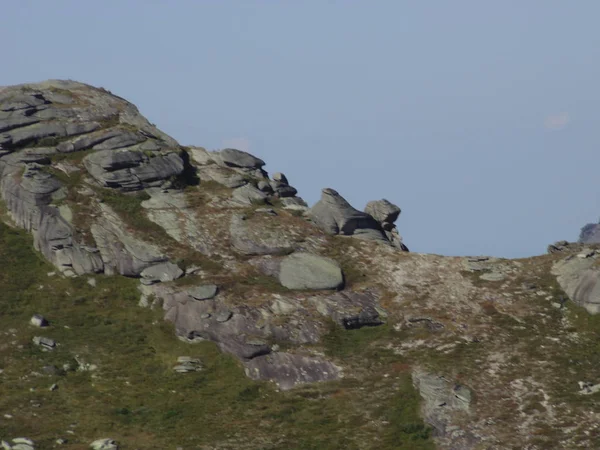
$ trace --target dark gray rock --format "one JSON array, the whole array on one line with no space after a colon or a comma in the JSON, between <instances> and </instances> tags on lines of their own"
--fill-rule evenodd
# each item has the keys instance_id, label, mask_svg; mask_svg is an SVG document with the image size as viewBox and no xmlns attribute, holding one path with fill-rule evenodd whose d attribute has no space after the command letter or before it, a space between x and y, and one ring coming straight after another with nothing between
<instances>
[{"instance_id":1,"label":"dark gray rock","mask_svg":"<svg viewBox=\"0 0 600 450\"><path fill-rule=\"evenodd\" d=\"M341 288L344 283L343 275L340 265L335 261L329 258L307 253L296 253L287 256L282 260L279 273L279 280L282 285L289 289L301 290L308 289L312 290L335 289Z\"/></svg>"},{"instance_id":2,"label":"dark gray rock","mask_svg":"<svg viewBox=\"0 0 600 450\"><path fill-rule=\"evenodd\" d=\"M339 234L344 235L352 235L359 238L385 242L389 242L385 235L381 226L372 216L366 213L359 211L351 206L338 192L332 189L327 188L322 190L322 195L320 201L315 204L308 212L308 216L322 229L327 233L333 235Z\"/></svg>"}]
</instances>

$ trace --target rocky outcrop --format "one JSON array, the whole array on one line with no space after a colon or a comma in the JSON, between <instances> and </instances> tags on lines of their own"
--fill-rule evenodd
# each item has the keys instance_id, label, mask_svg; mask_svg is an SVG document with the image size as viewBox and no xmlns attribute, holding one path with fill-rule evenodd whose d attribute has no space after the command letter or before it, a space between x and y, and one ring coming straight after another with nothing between
<instances>
[{"instance_id":1,"label":"rocky outcrop","mask_svg":"<svg viewBox=\"0 0 600 450\"><path fill-rule=\"evenodd\" d=\"M65 194L60 182L37 163L19 164L19 155L10 155L0 160L0 193L10 215L16 225L29 231L33 234L35 247L62 272L68 275L103 272L103 262L97 249L77 242L73 228L62 216L58 207L51 205L56 201L61 199Z\"/></svg>"},{"instance_id":2,"label":"rocky outcrop","mask_svg":"<svg viewBox=\"0 0 600 450\"><path fill-rule=\"evenodd\" d=\"M358 238L383 242L390 244L379 222L370 215L354 208L336 191L330 188L322 189L322 197L307 213L314 223L330 235L350 235Z\"/></svg>"},{"instance_id":3,"label":"rocky outcrop","mask_svg":"<svg viewBox=\"0 0 600 450\"><path fill-rule=\"evenodd\" d=\"M401 209L384 198L383 200L372 201L367 204L364 211L380 223L381 227L384 231L387 238L394 246L404 251L408 251L408 248L404 245L395 223L401 213Z\"/></svg>"},{"instance_id":4,"label":"rocky outcrop","mask_svg":"<svg viewBox=\"0 0 600 450\"><path fill-rule=\"evenodd\" d=\"M111 150L103 150L92 153L84 159L85 166L92 177L103 187L115 188L124 191L133 191L151 187L160 187L166 180L181 174L184 169L184 163L182 159L177 153L157 154L150 157L140 151L134 150L115 151Z\"/></svg>"},{"instance_id":5,"label":"rocky outcrop","mask_svg":"<svg viewBox=\"0 0 600 450\"><path fill-rule=\"evenodd\" d=\"M451 414L456 411L469 412L472 399L472 394L470 389L463 385L456 383L445 377L418 369L412 372L413 383L418 390L423 400L422 407L423 415L428 423L434 428L436 435L441 437L446 435L451 421ZM457 436L472 442L472 437L468 436L464 436L464 432L460 432ZM471 448L470 444L460 448Z\"/></svg>"},{"instance_id":6,"label":"rocky outcrop","mask_svg":"<svg viewBox=\"0 0 600 450\"><path fill-rule=\"evenodd\" d=\"M106 274L119 274L127 276L139 276L144 269L167 260L167 258L159 248L138 238L132 233L128 231L121 218L106 204L101 202L98 206L102 214L91 227L91 231L104 263L104 270Z\"/></svg>"}]
</instances>

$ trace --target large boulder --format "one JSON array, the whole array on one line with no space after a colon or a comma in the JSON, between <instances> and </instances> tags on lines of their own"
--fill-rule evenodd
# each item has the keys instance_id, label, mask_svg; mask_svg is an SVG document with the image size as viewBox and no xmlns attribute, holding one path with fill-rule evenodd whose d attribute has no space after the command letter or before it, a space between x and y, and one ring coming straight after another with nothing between
<instances>
[{"instance_id":1,"label":"large boulder","mask_svg":"<svg viewBox=\"0 0 600 450\"><path fill-rule=\"evenodd\" d=\"M561 287L571 300L583 307L591 314L596 314L600 313L600 265L598 259L599 255L594 251L585 251L574 257L568 257L554 264L552 271Z\"/></svg>"},{"instance_id":2,"label":"large boulder","mask_svg":"<svg viewBox=\"0 0 600 450\"><path fill-rule=\"evenodd\" d=\"M282 285L288 289L301 290L307 289L312 290L337 289L343 287L344 281L343 274L340 265L332 259L308 253L295 253L284 258L281 263L279 273L279 280Z\"/></svg>"},{"instance_id":3,"label":"large boulder","mask_svg":"<svg viewBox=\"0 0 600 450\"><path fill-rule=\"evenodd\" d=\"M354 208L336 191L330 188L322 189L322 197L307 213L310 218L321 228L327 233L333 235L351 235L360 238L385 242L389 242L385 235L379 222L370 215Z\"/></svg>"}]
</instances>

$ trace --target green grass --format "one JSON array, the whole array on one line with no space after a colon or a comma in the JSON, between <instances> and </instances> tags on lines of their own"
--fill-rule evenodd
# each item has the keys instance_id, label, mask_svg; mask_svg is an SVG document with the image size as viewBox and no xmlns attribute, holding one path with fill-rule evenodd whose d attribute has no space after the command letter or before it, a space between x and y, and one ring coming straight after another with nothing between
<instances>
[{"instance_id":1,"label":"green grass","mask_svg":"<svg viewBox=\"0 0 600 450\"><path fill-rule=\"evenodd\" d=\"M13 419L0 419L0 439L25 435L37 442L37 448L52 448L57 437L69 439L65 449L83 449L91 440L109 436L120 442L122 449L206 448L325 449L421 449L432 448L427 430L417 416L418 399L406 375L383 381L380 377L362 382L350 378L337 382L306 386L283 393L275 391L271 384L251 381L244 374L241 364L208 341L190 346L176 339L172 326L162 320L161 312L139 308L136 281L122 277L93 276L70 279L46 275L54 269L32 250L32 240L28 234L0 224L0 364L4 372L0 376L0 412L13 414ZM206 369L194 374L176 374L171 369L180 355L199 357ZM43 375L43 366L70 364L74 370L76 358L98 366L96 372L69 370L53 375ZM43 352L30 341L37 334L57 340L58 346L53 352ZM34 312L44 314L52 325L46 329L34 328L27 323ZM373 416L389 421L382 431L372 426ZM355 337L388 332L371 329L350 338L356 344ZM365 344L361 354L371 353L370 358L379 359ZM340 336L335 339L346 350L350 345ZM52 392L47 388L55 382L59 389ZM96 288L88 284L88 278L96 279Z\"/></svg>"}]
</instances>

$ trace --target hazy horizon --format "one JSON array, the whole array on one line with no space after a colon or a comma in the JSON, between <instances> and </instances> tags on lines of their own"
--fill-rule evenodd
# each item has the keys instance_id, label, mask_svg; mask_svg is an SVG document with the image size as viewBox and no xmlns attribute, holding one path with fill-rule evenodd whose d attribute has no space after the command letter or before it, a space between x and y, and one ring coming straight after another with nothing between
<instances>
[{"instance_id":1,"label":"hazy horizon","mask_svg":"<svg viewBox=\"0 0 600 450\"><path fill-rule=\"evenodd\" d=\"M353 2L181 1L177 3L109 0L98 4L61 0L50 3L27 1L5 3L0 36L6 47L0 86L54 79L71 79L103 87L135 104L148 119L183 144L202 146L210 150L234 146L263 158L269 173L282 171L311 206L319 199L321 188L332 187L361 211L369 200L386 198L403 208L397 224L407 246L414 252L460 255L528 256L544 253L547 245L560 239L575 241L582 226L600 217L599 175L600 93L597 87L600 71L600 33L596 25L600 3L589 0L571 3L552 0L508 1L495 3L460 0L436 5L399 1Z\"/></svg>"}]
</instances>

